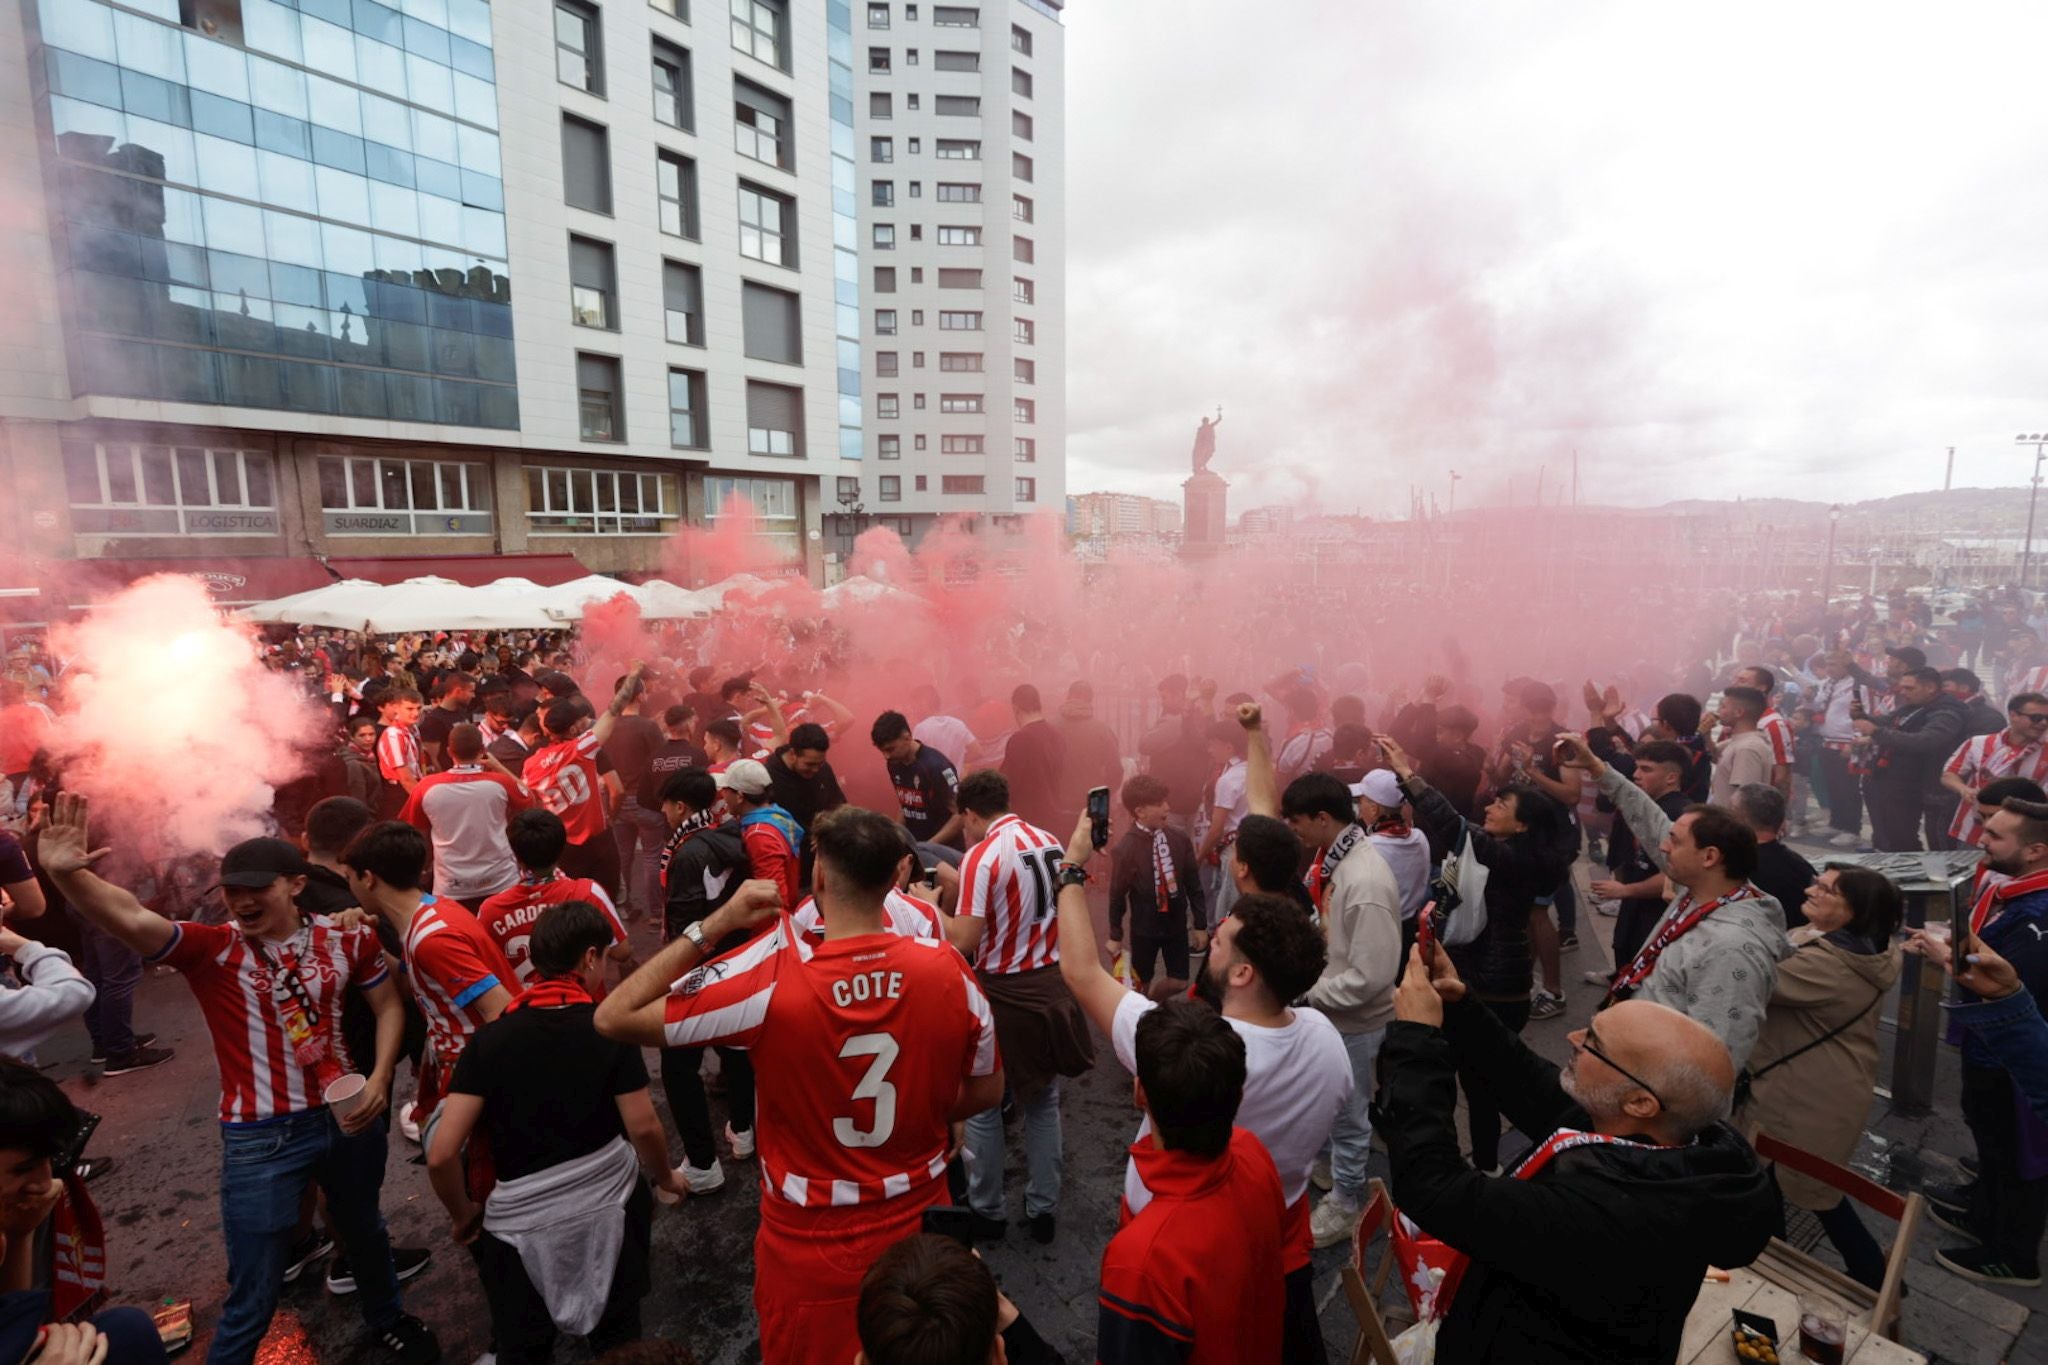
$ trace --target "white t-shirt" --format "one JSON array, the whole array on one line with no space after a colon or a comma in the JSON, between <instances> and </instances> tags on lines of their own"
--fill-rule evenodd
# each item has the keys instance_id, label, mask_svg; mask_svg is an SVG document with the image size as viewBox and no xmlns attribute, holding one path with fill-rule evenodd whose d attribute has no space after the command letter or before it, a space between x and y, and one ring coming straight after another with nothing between
<instances>
[{"instance_id":1,"label":"white t-shirt","mask_svg":"<svg viewBox=\"0 0 2048 1365\"><path fill-rule=\"evenodd\" d=\"M1426 901L1431 869L1430 851L1426 836L1412 827L1403 839L1377 833L1369 835L1370 843L1380 854L1394 874L1400 893L1400 916L1403 921L1411 920Z\"/></svg>"},{"instance_id":2,"label":"white t-shirt","mask_svg":"<svg viewBox=\"0 0 2048 1365\"><path fill-rule=\"evenodd\" d=\"M1317 1010L1296 1006L1290 1025L1272 1029L1225 1017L1246 1045L1247 1081L1235 1123L1261 1139L1280 1174L1285 1204L1291 1206L1304 1195L1310 1171L1355 1083L1349 1055L1335 1026ZM1135 1076L1138 1020L1155 1005L1134 991L1120 1001L1113 1021L1112 1042L1118 1060ZM1151 1199L1133 1164L1127 1161L1124 1196L1131 1215L1141 1211ZM1144 1141L1151 1133L1149 1118L1142 1121L1136 1140Z\"/></svg>"},{"instance_id":3,"label":"white t-shirt","mask_svg":"<svg viewBox=\"0 0 2048 1365\"><path fill-rule=\"evenodd\" d=\"M1198 812L1198 840L1206 840L1213 809L1223 809L1226 813L1218 837L1219 841L1233 834L1248 811L1247 765L1244 759L1232 758L1216 780L1212 800Z\"/></svg>"}]
</instances>

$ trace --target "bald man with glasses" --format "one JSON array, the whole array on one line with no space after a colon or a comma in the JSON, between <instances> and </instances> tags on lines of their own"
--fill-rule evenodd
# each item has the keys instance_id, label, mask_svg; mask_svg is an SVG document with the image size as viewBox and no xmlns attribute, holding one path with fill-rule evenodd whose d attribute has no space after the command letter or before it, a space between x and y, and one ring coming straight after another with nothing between
<instances>
[{"instance_id":1,"label":"bald man with glasses","mask_svg":"<svg viewBox=\"0 0 2048 1365\"><path fill-rule=\"evenodd\" d=\"M1727 1122L1735 1073L1728 1049L1711 1030L1675 1010L1643 999L1618 1002L1569 1035L1573 1058L1562 1070L1543 1059L1468 995L1446 953L1426 963L1417 944L1396 994L1396 1018L1382 1047L1376 1124L1388 1145L1394 1204L1424 1231L1467 1260L1437 1341L1438 1365L1505 1360L1534 1363L1673 1359L1706 1267L1747 1265L1781 1227L1780 1195L1747 1142ZM1499 1178L1475 1171L1459 1149L1454 1113L1461 1071L1495 1091L1502 1113L1536 1145Z\"/></svg>"}]
</instances>

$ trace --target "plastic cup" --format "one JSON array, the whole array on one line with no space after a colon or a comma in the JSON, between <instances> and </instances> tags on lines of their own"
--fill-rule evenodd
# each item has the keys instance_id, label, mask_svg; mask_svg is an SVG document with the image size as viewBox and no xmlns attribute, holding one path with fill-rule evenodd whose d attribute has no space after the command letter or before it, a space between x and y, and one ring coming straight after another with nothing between
<instances>
[{"instance_id":1,"label":"plastic cup","mask_svg":"<svg viewBox=\"0 0 2048 1365\"><path fill-rule=\"evenodd\" d=\"M665 1205L674 1205L681 1202L679 1196L667 1190L657 1187L654 1192L656 1200ZM673 1172L675 1182L687 1188L685 1173L681 1168L676 1168Z\"/></svg>"},{"instance_id":2,"label":"plastic cup","mask_svg":"<svg viewBox=\"0 0 2048 1365\"><path fill-rule=\"evenodd\" d=\"M1800 1303L1799 1341L1801 1353L1807 1360L1823 1365L1843 1365L1847 1333L1847 1313L1843 1305L1827 1300L1801 1298Z\"/></svg>"},{"instance_id":3,"label":"plastic cup","mask_svg":"<svg viewBox=\"0 0 2048 1365\"><path fill-rule=\"evenodd\" d=\"M1925 852L1920 855L1922 875L1929 881L1946 884L1950 876L1950 863L1948 855L1942 852Z\"/></svg>"},{"instance_id":4,"label":"plastic cup","mask_svg":"<svg viewBox=\"0 0 2048 1365\"><path fill-rule=\"evenodd\" d=\"M337 1078L325 1087L323 1097L334 1117L338 1120L350 1114L361 1104L367 1081L363 1075L356 1073L348 1073Z\"/></svg>"}]
</instances>

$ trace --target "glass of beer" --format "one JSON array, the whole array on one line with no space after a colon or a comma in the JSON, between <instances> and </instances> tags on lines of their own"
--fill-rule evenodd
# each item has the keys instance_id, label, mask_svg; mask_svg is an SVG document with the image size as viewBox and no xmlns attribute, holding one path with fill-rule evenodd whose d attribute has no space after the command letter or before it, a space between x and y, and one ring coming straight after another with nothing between
<instances>
[{"instance_id":1,"label":"glass of beer","mask_svg":"<svg viewBox=\"0 0 2048 1365\"><path fill-rule=\"evenodd\" d=\"M1801 1354L1808 1360L1824 1365L1843 1365L1847 1335L1847 1312L1844 1306L1830 1300L1803 1297L1800 1301L1799 1340Z\"/></svg>"}]
</instances>

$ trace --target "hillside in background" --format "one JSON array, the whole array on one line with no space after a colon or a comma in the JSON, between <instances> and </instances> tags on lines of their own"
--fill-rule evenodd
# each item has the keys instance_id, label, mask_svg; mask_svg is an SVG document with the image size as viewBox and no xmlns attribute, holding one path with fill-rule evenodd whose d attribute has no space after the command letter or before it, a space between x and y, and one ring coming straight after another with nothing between
<instances>
[{"instance_id":1,"label":"hillside in background","mask_svg":"<svg viewBox=\"0 0 2048 1365\"><path fill-rule=\"evenodd\" d=\"M1842 504L1844 525L1853 522L1859 534L1898 532L1944 532L1982 536L2022 533L2026 527L2029 489L2023 486L2007 488L1968 488L1910 493L1874 500ZM1765 524L1782 527L1826 527L1828 504L1794 499L1746 499L1729 501L1688 499L1665 504L1661 511L1720 514L1739 524Z\"/></svg>"}]
</instances>

